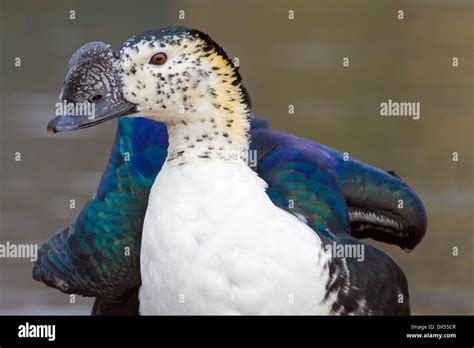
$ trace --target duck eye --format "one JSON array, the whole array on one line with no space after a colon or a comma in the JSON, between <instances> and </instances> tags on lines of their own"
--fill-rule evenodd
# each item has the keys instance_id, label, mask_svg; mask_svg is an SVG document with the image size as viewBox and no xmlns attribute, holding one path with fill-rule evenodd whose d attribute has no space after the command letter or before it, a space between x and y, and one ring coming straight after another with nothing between
<instances>
[{"instance_id":1,"label":"duck eye","mask_svg":"<svg viewBox=\"0 0 474 348\"><path fill-rule=\"evenodd\" d=\"M164 53L160 52L152 56L150 60L149 64L158 65L163 65L167 60L167 55Z\"/></svg>"},{"instance_id":2,"label":"duck eye","mask_svg":"<svg viewBox=\"0 0 474 348\"><path fill-rule=\"evenodd\" d=\"M88 99L89 102L92 103L97 103L101 101L102 101L103 97L104 96L100 94L97 94L90 96Z\"/></svg>"}]
</instances>

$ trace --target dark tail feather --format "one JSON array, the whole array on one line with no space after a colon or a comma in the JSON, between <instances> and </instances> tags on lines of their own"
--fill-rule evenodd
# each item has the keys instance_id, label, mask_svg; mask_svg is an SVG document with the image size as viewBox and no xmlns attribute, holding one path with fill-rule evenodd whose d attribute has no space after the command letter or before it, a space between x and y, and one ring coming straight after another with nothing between
<instances>
[{"instance_id":1,"label":"dark tail feather","mask_svg":"<svg viewBox=\"0 0 474 348\"><path fill-rule=\"evenodd\" d=\"M91 313L91 315L97 316L102 315L139 315L139 302L138 297L139 287L137 287L124 296L122 298L119 302L111 302L100 298L96 298Z\"/></svg>"}]
</instances>

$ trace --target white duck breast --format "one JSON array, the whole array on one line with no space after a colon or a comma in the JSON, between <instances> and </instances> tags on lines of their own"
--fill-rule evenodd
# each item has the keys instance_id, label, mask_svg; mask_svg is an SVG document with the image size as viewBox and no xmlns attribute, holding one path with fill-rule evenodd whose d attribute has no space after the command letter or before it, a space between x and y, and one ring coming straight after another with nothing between
<instances>
[{"instance_id":1,"label":"white duck breast","mask_svg":"<svg viewBox=\"0 0 474 348\"><path fill-rule=\"evenodd\" d=\"M323 301L329 277L327 263L329 256L323 252L320 239L314 231L294 216L275 206L265 193L265 183L243 162L205 161L201 160L181 166L165 163L152 188L143 228L141 259L142 286L140 292L140 314L254 314L329 313L333 300Z\"/></svg>"}]
</instances>

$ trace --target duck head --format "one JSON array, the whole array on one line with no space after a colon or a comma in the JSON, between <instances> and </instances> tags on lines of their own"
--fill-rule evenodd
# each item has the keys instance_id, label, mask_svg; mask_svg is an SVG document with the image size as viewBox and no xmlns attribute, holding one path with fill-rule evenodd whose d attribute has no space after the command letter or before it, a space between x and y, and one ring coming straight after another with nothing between
<instances>
[{"instance_id":1,"label":"duck head","mask_svg":"<svg viewBox=\"0 0 474 348\"><path fill-rule=\"evenodd\" d=\"M146 32L133 37L126 41L120 49L114 53L109 46L101 42L93 42L82 47L74 54L69 63L61 94L60 100L74 103L89 102L95 106L95 117L59 115L49 123L48 130L54 132L67 131L89 127L120 116L141 116L166 123L170 133L170 128L187 126L190 134L184 135L192 142L198 142L204 138L223 137L222 141L230 145L233 140L246 139L249 126L248 117L250 110L249 98L238 70L223 49L207 35L197 30L180 27L171 27Z\"/></svg>"},{"instance_id":2,"label":"duck head","mask_svg":"<svg viewBox=\"0 0 474 348\"><path fill-rule=\"evenodd\" d=\"M102 42L90 42L83 46L74 53L69 62L63 84L56 110L57 116L48 123L48 132L56 132L76 130L92 126L116 117L121 116L135 112L135 105L124 100L121 95L121 81L116 69L116 60L110 46Z\"/></svg>"}]
</instances>

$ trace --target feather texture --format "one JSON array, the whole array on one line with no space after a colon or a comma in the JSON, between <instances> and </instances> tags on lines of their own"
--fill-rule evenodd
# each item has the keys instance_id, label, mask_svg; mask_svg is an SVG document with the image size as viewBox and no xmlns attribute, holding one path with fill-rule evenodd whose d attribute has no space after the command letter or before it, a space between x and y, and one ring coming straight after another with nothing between
<instances>
[{"instance_id":1,"label":"feather texture","mask_svg":"<svg viewBox=\"0 0 474 348\"><path fill-rule=\"evenodd\" d=\"M166 157L168 144L166 129L163 124L140 118L121 118L119 124L109 163L103 175L96 196L89 201L71 226L59 232L43 245L33 272L34 278L64 292L97 297L102 304L96 304L96 313L107 314L108 302L126 302L125 298L136 295L136 290L140 284L140 272L139 259L142 227L150 189ZM322 238L328 243L332 241L353 243L358 241L354 237L370 237L411 249L421 240L426 228L426 216L422 203L413 191L395 176L354 160L344 161L342 154L314 142L270 129L266 121L253 118L251 132L251 148L257 150L258 158L257 172L268 184L268 195L274 204L307 222L309 226L323 232ZM345 265L356 272L351 275L353 284L376 291L392 283L393 293L400 293L407 297L406 280L400 270L387 255L369 246L366 256L378 265L387 282L381 284L358 263ZM381 226L369 215L366 219L374 223L364 223L352 219L356 209L391 217L402 225L403 235L393 237L392 231ZM347 302L337 304L341 307L334 311L356 311L361 302L354 287ZM397 209L397 197L402 197L410 209ZM407 311L406 305L400 312Z\"/></svg>"}]
</instances>

